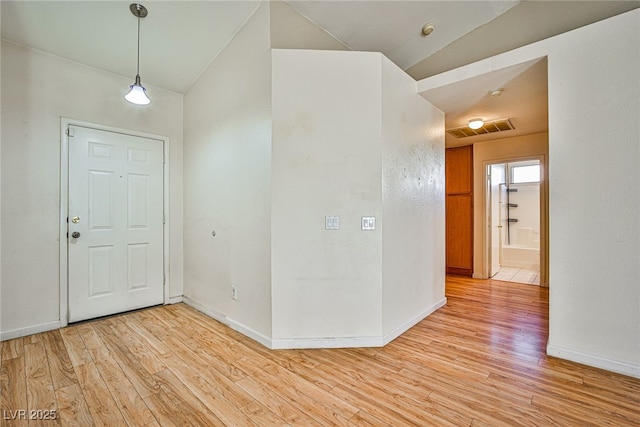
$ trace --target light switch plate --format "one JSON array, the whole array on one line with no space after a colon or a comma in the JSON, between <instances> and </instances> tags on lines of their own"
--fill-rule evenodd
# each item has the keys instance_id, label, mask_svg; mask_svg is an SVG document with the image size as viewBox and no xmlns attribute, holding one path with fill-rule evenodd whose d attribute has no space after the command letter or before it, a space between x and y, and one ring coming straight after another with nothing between
<instances>
[{"instance_id":1,"label":"light switch plate","mask_svg":"<svg viewBox=\"0 0 640 427\"><path fill-rule=\"evenodd\" d=\"M328 230L338 230L339 228L339 217L337 216L326 216L325 219L325 229Z\"/></svg>"},{"instance_id":2,"label":"light switch plate","mask_svg":"<svg viewBox=\"0 0 640 427\"><path fill-rule=\"evenodd\" d=\"M362 223L361 221L362 230L375 230L375 217L362 217Z\"/></svg>"}]
</instances>

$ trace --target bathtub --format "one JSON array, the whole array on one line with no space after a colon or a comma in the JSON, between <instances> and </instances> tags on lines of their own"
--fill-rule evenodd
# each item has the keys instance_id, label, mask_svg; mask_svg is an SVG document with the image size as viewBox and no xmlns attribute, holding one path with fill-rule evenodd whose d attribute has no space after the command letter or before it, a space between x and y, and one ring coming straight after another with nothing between
<instances>
[{"instance_id":1,"label":"bathtub","mask_svg":"<svg viewBox=\"0 0 640 427\"><path fill-rule=\"evenodd\" d=\"M539 270L540 266L540 249L537 247L531 247L523 245L503 245L502 248L501 266L525 268L532 270Z\"/></svg>"}]
</instances>

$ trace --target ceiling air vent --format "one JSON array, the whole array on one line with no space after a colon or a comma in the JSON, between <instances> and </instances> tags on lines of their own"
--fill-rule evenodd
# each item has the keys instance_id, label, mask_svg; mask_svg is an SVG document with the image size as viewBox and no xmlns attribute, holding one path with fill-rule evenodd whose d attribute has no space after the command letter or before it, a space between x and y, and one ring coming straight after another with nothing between
<instances>
[{"instance_id":1,"label":"ceiling air vent","mask_svg":"<svg viewBox=\"0 0 640 427\"><path fill-rule=\"evenodd\" d=\"M465 126L449 129L445 130L450 134L457 138L461 138L491 133L511 130L515 129L514 127L508 118L504 119L500 119L485 122L481 128L475 130Z\"/></svg>"}]
</instances>

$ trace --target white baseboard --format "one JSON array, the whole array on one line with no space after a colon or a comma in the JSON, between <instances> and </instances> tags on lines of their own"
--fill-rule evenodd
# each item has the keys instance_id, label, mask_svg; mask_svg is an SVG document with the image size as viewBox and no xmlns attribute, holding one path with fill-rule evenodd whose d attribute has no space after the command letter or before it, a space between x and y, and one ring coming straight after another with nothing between
<instances>
[{"instance_id":1,"label":"white baseboard","mask_svg":"<svg viewBox=\"0 0 640 427\"><path fill-rule=\"evenodd\" d=\"M343 348L366 347L383 347L435 311L446 304L446 298L437 302L383 336L357 337L323 338L304 338L282 339L272 339L272 349L299 349L322 348Z\"/></svg>"},{"instance_id":2,"label":"white baseboard","mask_svg":"<svg viewBox=\"0 0 640 427\"><path fill-rule=\"evenodd\" d=\"M188 305L258 342L271 349L300 349L323 348L342 348L365 347L382 347L396 338L442 306L446 304L446 298L442 299L387 334L383 336L353 337L304 338L291 338L275 339L267 337L260 333L240 323L213 309L202 304L197 301L186 296L183 296L183 302Z\"/></svg>"},{"instance_id":3,"label":"white baseboard","mask_svg":"<svg viewBox=\"0 0 640 427\"><path fill-rule=\"evenodd\" d=\"M551 345L547 345L547 355L602 369L630 376L636 378L640 378L640 365L634 365L601 357L583 353L560 347Z\"/></svg>"},{"instance_id":4,"label":"white baseboard","mask_svg":"<svg viewBox=\"0 0 640 427\"><path fill-rule=\"evenodd\" d=\"M173 304L182 303L183 301L183 296L181 295L179 296L177 296L169 297L167 304Z\"/></svg>"},{"instance_id":5,"label":"white baseboard","mask_svg":"<svg viewBox=\"0 0 640 427\"><path fill-rule=\"evenodd\" d=\"M406 322L397 327L393 330L383 336L383 345L387 344L405 332L431 314L440 308L446 305L447 301L446 296L417 315L410 319Z\"/></svg>"},{"instance_id":6,"label":"white baseboard","mask_svg":"<svg viewBox=\"0 0 640 427\"><path fill-rule=\"evenodd\" d=\"M54 321L46 323L7 331L0 331L0 341L3 341L49 331L59 329L67 326L67 321ZM174 304L183 302L183 296L175 296L169 298L168 304Z\"/></svg>"},{"instance_id":7,"label":"white baseboard","mask_svg":"<svg viewBox=\"0 0 640 427\"><path fill-rule=\"evenodd\" d=\"M37 325L6 331L0 332L0 341L3 341L26 336L58 329L62 328L61 327L61 321L54 321Z\"/></svg>"},{"instance_id":8,"label":"white baseboard","mask_svg":"<svg viewBox=\"0 0 640 427\"><path fill-rule=\"evenodd\" d=\"M187 296L182 296L183 303L190 306L216 320L228 326L246 336L256 341L269 348L271 348L272 340L260 333L234 320L229 318L223 314L218 312L212 308L204 305L193 299Z\"/></svg>"},{"instance_id":9,"label":"white baseboard","mask_svg":"<svg viewBox=\"0 0 640 427\"><path fill-rule=\"evenodd\" d=\"M277 339L272 339L272 349L308 349L331 348L343 348L366 347L379 347L383 346L383 342L382 337L370 336L372 337L350 337L328 338L299 338Z\"/></svg>"}]
</instances>

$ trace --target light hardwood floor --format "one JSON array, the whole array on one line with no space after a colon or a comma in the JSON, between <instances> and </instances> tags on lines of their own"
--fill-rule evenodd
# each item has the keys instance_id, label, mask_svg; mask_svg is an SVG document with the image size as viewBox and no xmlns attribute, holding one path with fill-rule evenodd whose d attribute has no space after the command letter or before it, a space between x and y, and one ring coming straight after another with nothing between
<instances>
[{"instance_id":1,"label":"light hardwood floor","mask_svg":"<svg viewBox=\"0 0 640 427\"><path fill-rule=\"evenodd\" d=\"M640 426L640 380L547 357L544 353L548 326L548 292L545 288L495 281L484 281L447 277L448 304L384 348L272 351L182 304L158 307L68 327L64 329L3 342L1 354L2 425L153 426L283 426L404 426L554 426ZM26 418L54 414L30 410L55 411L55 420L23 421L19 410L24 409Z\"/></svg>"}]
</instances>

